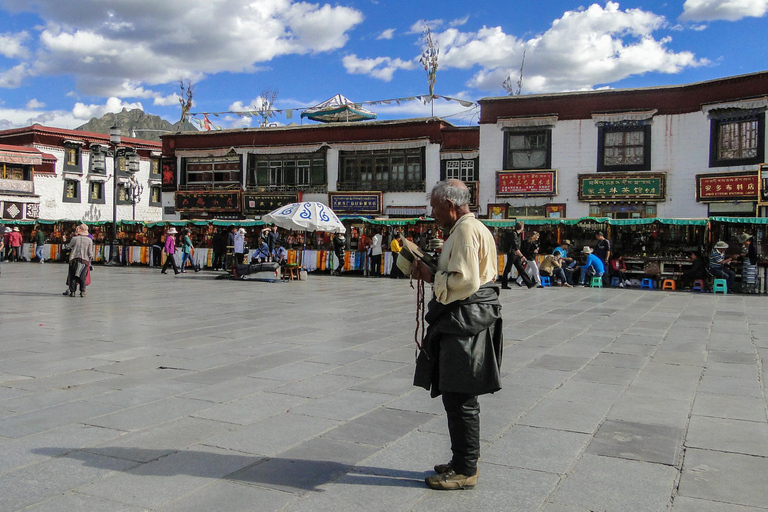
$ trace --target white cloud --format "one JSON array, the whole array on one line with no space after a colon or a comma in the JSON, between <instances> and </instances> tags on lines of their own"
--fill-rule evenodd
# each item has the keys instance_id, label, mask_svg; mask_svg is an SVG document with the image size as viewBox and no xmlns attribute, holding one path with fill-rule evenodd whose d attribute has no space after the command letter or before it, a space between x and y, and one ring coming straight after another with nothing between
<instances>
[{"instance_id":1,"label":"white cloud","mask_svg":"<svg viewBox=\"0 0 768 512\"><path fill-rule=\"evenodd\" d=\"M257 65L283 55L320 53L340 49L347 43L349 31L362 22L363 13L350 7L283 0L217 0L141 0L106 3L100 0L81 0L75 3L58 0L37 0L29 5L46 22L40 32L35 62L29 61L29 68L37 74L73 75L82 94L125 97L126 83L135 86L137 97L154 97L154 93L140 90L137 84L155 85L176 82L181 76L199 82L205 75L223 72L252 72L258 69Z\"/></svg>"},{"instance_id":2,"label":"white cloud","mask_svg":"<svg viewBox=\"0 0 768 512\"><path fill-rule=\"evenodd\" d=\"M9 58L27 58L29 55L29 51L24 45L24 41L29 38L29 34L25 31L14 34L10 33L0 34L0 55Z\"/></svg>"},{"instance_id":3,"label":"white cloud","mask_svg":"<svg viewBox=\"0 0 768 512\"><path fill-rule=\"evenodd\" d=\"M710 21L721 20L736 21L746 17L763 17L768 11L768 0L686 0L683 6L683 12L680 17L681 20L694 21Z\"/></svg>"},{"instance_id":4,"label":"white cloud","mask_svg":"<svg viewBox=\"0 0 768 512\"><path fill-rule=\"evenodd\" d=\"M39 112L41 111L25 108L19 109L0 109L0 130L29 126L36 123L48 126L54 126L64 128L73 129L83 124L83 120L75 118L70 111L55 111Z\"/></svg>"},{"instance_id":5,"label":"white cloud","mask_svg":"<svg viewBox=\"0 0 768 512\"><path fill-rule=\"evenodd\" d=\"M153 101L153 105L160 106L168 106L179 105L180 96L176 92L166 96L159 95L155 96Z\"/></svg>"},{"instance_id":6,"label":"white cloud","mask_svg":"<svg viewBox=\"0 0 768 512\"><path fill-rule=\"evenodd\" d=\"M449 26L452 27L462 26L466 24L469 20L469 15L467 15L462 18L458 18L453 20L449 22Z\"/></svg>"},{"instance_id":7,"label":"white cloud","mask_svg":"<svg viewBox=\"0 0 768 512\"><path fill-rule=\"evenodd\" d=\"M396 29L385 29L377 38L377 40L389 40L393 39L394 33Z\"/></svg>"},{"instance_id":8,"label":"white cloud","mask_svg":"<svg viewBox=\"0 0 768 512\"><path fill-rule=\"evenodd\" d=\"M45 103L41 102L34 98L33 98L26 104L26 108L30 110L34 110L39 109L45 107Z\"/></svg>"},{"instance_id":9,"label":"white cloud","mask_svg":"<svg viewBox=\"0 0 768 512\"><path fill-rule=\"evenodd\" d=\"M143 106L140 102L132 103L127 103L116 97L109 97L104 105L91 104L87 105L78 101L72 110L72 114L75 119L83 120L87 121L94 117L101 117L107 113L120 113L124 108L128 110L135 109L143 110Z\"/></svg>"},{"instance_id":10,"label":"white cloud","mask_svg":"<svg viewBox=\"0 0 768 512\"><path fill-rule=\"evenodd\" d=\"M30 75L29 69L26 63L21 63L8 70L0 71L0 88L16 88L20 86L24 78Z\"/></svg>"},{"instance_id":11,"label":"white cloud","mask_svg":"<svg viewBox=\"0 0 768 512\"><path fill-rule=\"evenodd\" d=\"M519 76L524 50L523 93L591 89L600 84L610 83L635 75L651 72L676 73L687 67L707 64L707 60L697 60L691 51L674 52L668 49L669 38L654 39L653 34L667 25L664 17L638 9L620 10L617 2L607 2L605 7L595 4L586 9L567 12L542 34L526 40L507 34L499 27L484 28L475 33L463 33L451 28L437 36L443 54L439 63L442 69L453 68L469 69L475 66L482 67L467 84L480 90L495 91L501 89L501 84L508 75Z\"/></svg>"},{"instance_id":12,"label":"white cloud","mask_svg":"<svg viewBox=\"0 0 768 512\"><path fill-rule=\"evenodd\" d=\"M440 19L424 20L423 19L418 21L411 25L408 33L413 34L420 34L424 31L425 25L430 27L429 28L433 31L439 28L444 25L444 20Z\"/></svg>"},{"instance_id":13,"label":"white cloud","mask_svg":"<svg viewBox=\"0 0 768 512\"><path fill-rule=\"evenodd\" d=\"M341 60L348 73L367 75L388 82L392 80L394 72L399 69L411 70L416 67L415 61L404 61L398 58L381 57L370 59L360 59L355 54L346 56Z\"/></svg>"}]
</instances>

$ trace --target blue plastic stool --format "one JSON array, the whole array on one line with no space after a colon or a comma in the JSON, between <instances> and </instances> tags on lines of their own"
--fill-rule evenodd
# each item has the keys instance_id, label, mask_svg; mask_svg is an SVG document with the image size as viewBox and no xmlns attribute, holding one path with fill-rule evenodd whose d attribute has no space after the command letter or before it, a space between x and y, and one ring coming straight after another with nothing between
<instances>
[{"instance_id":1,"label":"blue plastic stool","mask_svg":"<svg viewBox=\"0 0 768 512\"><path fill-rule=\"evenodd\" d=\"M619 277L613 277L611 281L611 287L618 287L621 283L621 281Z\"/></svg>"},{"instance_id":2,"label":"blue plastic stool","mask_svg":"<svg viewBox=\"0 0 768 512\"><path fill-rule=\"evenodd\" d=\"M590 283L590 287L598 287L602 288L602 277L598 276L593 276Z\"/></svg>"},{"instance_id":3,"label":"blue plastic stool","mask_svg":"<svg viewBox=\"0 0 768 512\"><path fill-rule=\"evenodd\" d=\"M654 289L654 284L652 279L650 278L643 278L640 287L641 289L646 288L650 290Z\"/></svg>"},{"instance_id":4,"label":"blue plastic stool","mask_svg":"<svg viewBox=\"0 0 768 512\"><path fill-rule=\"evenodd\" d=\"M551 282L550 277L546 276L540 276L541 284L544 287L551 287Z\"/></svg>"},{"instance_id":5,"label":"blue plastic stool","mask_svg":"<svg viewBox=\"0 0 768 512\"><path fill-rule=\"evenodd\" d=\"M723 294L727 294L727 281L724 279L715 279L712 288L712 293L715 294L719 291L723 293Z\"/></svg>"}]
</instances>

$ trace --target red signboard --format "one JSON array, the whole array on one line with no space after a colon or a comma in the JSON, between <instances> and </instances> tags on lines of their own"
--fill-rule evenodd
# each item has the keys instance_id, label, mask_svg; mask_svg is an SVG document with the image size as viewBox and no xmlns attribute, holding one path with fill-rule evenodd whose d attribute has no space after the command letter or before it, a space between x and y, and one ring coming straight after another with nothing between
<instances>
[{"instance_id":1,"label":"red signboard","mask_svg":"<svg viewBox=\"0 0 768 512\"><path fill-rule=\"evenodd\" d=\"M549 170L545 171L503 171L497 172L497 188L496 195L501 197L526 196L547 196L556 195L556 185L557 179L555 170Z\"/></svg>"},{"instance_id":2,"label":"red signboard","mask_svg":"<svg viewBox=\"0 0 768 512\"><path fill-rule=\"evenodd\" d=\"M741 172L743 173L723 174L709 174L697 175L697 201L719 201L742 200L753 201L757 200L758 192L758 179L757 172Z\"/></svg>"}]
</instances>

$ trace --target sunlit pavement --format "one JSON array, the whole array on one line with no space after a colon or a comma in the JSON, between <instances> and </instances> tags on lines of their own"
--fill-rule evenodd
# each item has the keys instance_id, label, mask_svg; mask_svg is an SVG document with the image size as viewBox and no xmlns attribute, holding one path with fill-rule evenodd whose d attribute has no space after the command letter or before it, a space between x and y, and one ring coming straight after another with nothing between
<instances>
[{"instance_id":1,"label":"sunlit pavement","mask_svg":"<svg viewBox=\"0 0 768 512\"><path fill-rule=\"evenodd\" d=\"M161 275L159 269L95 267L86 298L64 296L65 264L1 263L0 294L0 510L65 511L211 510L400 511L443 510L599 511L743 511L768 509L768 423L762 362L768 357L768 297L586 288L504 289L504 390L481 398L482 449L478 487L460 492L431 491L422 483L433 465L451 458L442 402L412 384L416 295L407 281L312 275L304 282L275 283L216 280L213 272Z\"/></svg>"}]
</instances>

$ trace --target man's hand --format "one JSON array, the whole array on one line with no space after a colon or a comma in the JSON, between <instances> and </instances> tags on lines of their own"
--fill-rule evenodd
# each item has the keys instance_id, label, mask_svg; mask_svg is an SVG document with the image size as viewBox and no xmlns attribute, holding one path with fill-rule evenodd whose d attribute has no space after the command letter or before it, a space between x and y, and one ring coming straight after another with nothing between
<instances>
[{"instance_id":1,"label":"man's hand","mask_svg":"<svg viewBox=\"0 0 768 512\"><path fill-rule=\"evenodd\" d=\"M411 277L417 280L421 280L427 283L432 283L433 276L431 272L428 267L419 260L415 259L413 263L412 268Z\"/></svg>"}]
</instances>

